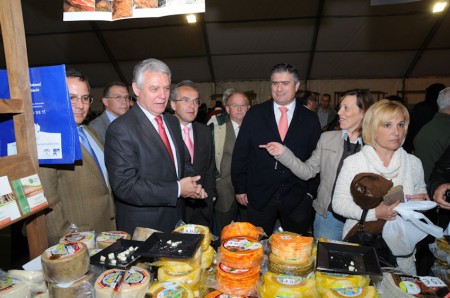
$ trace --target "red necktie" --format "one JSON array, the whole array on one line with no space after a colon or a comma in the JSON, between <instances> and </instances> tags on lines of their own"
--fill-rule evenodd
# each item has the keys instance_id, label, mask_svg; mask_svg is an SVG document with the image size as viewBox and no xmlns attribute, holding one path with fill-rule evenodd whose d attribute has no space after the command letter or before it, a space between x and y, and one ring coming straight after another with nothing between
<instances>
[{"instance_id":1,"label":"red necktie","mask_svg":"<svg viewBox=\"0 0 450 298\"><path fill-rule=\"evenodd\" d=\"M187 126L186 125L183 129L184 135L184 140L187 148L190 154L191 158L191 163L193 163L194 151L194 146L191 139L190 134L190 128Z\"/></svg>"},{"instance_id":2,"label":"red necktie","mask_svg":"<svg viewBox=\"0 0 450 298\"><path fill-rule=\"evenodd\" d=\"M163 120L162 122L162 117L163 116L159 115L155 117L155 119L158 125L158 132L162 140L165 145L172 160L175 164L174 157L170 144L168 137L165 130Z\"/></svg>"},{"instance_id":3,"label":"red necktie","mask_svg":"<svg viewBox=\"0 0 450 298\"><path fill-rule=\"evenodd\" d=\"M280 107L281 115L278 126L279 133L282 141L284 141L286 135L288 130L288 120L287 116L288 108L284 107Z\"/></svg>"}]
</instances>

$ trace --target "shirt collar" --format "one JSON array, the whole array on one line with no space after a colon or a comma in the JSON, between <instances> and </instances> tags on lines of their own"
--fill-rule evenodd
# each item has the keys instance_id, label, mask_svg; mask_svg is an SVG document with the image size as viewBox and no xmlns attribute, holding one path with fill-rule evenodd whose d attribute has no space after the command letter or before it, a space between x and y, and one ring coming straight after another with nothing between
<instances>
[{"instance_id":1,"label":"shirt collar","mask_svg":"<svg viewBox=\"0 0 450 298\"><path fill-rule=\"evenodd\" d=\"M342 138L343 140L347 140L348 138L348 132L346 130L342 130L341 132ZM354 142L350 141L350 142L355 144L357 143L361 145L363 145L363 142L361 137L358 137L356 141L357 142Z\"/></svg>"}]
</instances>

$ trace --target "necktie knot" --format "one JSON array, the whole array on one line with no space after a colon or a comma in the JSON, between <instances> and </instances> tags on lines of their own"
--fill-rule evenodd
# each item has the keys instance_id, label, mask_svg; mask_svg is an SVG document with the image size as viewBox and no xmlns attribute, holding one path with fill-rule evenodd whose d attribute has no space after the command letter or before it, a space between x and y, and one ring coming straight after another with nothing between
<instances>
[{"instance_id":1,"label":"necktie knot","mask_svg":"<svg viewBox=\"0 0 450 298\"><path fill-rule=\"evenodd\" d=\"M285 107L279 107L281 114L280 120L278 126L278 128L281 140L284 141L286 135L288 130L288 120L287 113L289 109Z\"/></svg>"}]
</instances>

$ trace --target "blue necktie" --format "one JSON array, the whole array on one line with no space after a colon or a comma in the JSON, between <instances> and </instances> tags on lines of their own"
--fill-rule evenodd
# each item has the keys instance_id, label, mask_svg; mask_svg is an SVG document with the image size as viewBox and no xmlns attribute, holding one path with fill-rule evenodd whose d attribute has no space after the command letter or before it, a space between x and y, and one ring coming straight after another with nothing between
<instances>
[{"instance_id":1,"label":"blue necktie","mask_svg":"<svg viewBox=\"0 0 450 298\"><path fill-rule=\"evenodd\" d=\"M80 126L79 125L78 130L79 138L81 143L91 156L95 161L100 171L101 172L102 172L101 169L99 162L94 151L90 145L87 137L82 127Z\"/></svg>"}]
</instances>

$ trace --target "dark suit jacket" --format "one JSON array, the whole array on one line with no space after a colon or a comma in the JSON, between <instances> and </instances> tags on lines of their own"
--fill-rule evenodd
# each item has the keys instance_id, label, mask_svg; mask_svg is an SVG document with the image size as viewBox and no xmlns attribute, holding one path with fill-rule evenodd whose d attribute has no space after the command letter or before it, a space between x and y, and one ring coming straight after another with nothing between
<instances>
[{"instance_id":1,"label":"dark suit jacket","mask_svg":"<svg viewBox=\"0 0 450 298\"><path fill-rule=\"evenodd\" d=\"M193 166L197 174L202 176L199 182L208 194L208 196L205 200L191 199L186 202L186 219L188 223L194 223L209 226L212 224L213 207L213 198L217 196L216 191L215 166L214 153L210 128L204 124L197 122L192 122L194 141L194 159ZM194 209L198 209L195 212Z\"/></svg>"},{"instance_id":2,"label":"dark suit jacket","mask_svg":"<svg viewBox=\"0 0 450 298\"><path fill-rule=\"evenodd\" d=\"M280 138L273 108L273 100L269 100L250 109L245 116L236 141L233 153L231 175L236 194L247 194L249 202L254 208L261 210L276 191L281 188L284 211L288 212L304 199L307 192L317 193L311 189L311 184L298 178L288 169L278 162L264 149L257 146L273 141L283 143ZM293 117L284 141L284 145L294 152L295 156L304 161L308 159L315 148L321 133L320 124L316 113L309 110L297 101ZM318 187L316 180L313 187Z\"/></svg>"},{"instance_id":3,"label":"dark suit jacket","mask_svg":"<svg viewBox=\"0 0 450 298\"><path fill-rule=\"evenodd\" d=\"M146 227L167 232L173 231L177 222L181 219L184 208L184 200L178 200L178 186L177 181L186 176L194 176L194 171L190 162L190 157L182 139L179 120L170 114L163 114L166 131L171 137L174 143L178 167L178 174L166 148L157 131L139 106L135 106L126 113L111 123L107 130L105 148L105 160L110 180L111 187L115 196L118 229L132 233L136 227Z\"/></svg>"},{"instance_id":4,"label":"dark suit jacket","mask_svg":"<svg viewBox=\"0 0 450 298\"><path fill-rule=\"evenodd\" d=\"M78 161L74 164L70 165L62 165L40 166L40 177L47 200L51 209L46 215L46 221L50 246L56 244L61 237L68 232L69 224L75 224L80 231L94 230L97 232L116 230L115 219L114 201L111 190L107 185L104 178L95 161L82 146L82 161ZM84 126L100 147L103 148L93 131Z\"/></svg>"},{"instance_id":5,"label":"dark suit jacket","mask_svg":"<svg viewBox=\"0 0 450 298\"><path fill-rule=\"evenodd\" d=\"M89 127L91 127L97 134L99 138L103 145L105 144L105 137L107 128L111 122L110 121L106 113L106 111L103 112L103 113L89 123Z\"/></svg>"}]
</instances>

